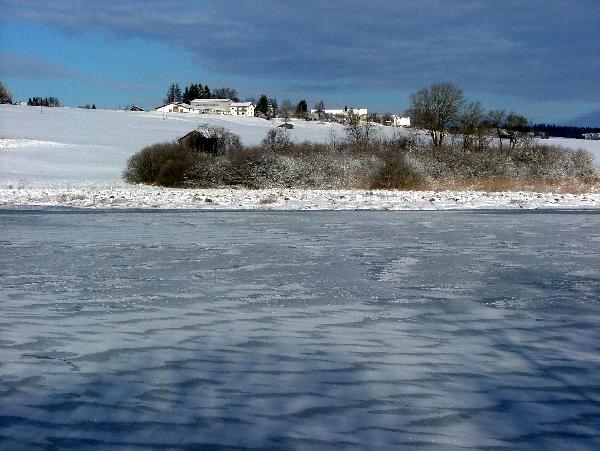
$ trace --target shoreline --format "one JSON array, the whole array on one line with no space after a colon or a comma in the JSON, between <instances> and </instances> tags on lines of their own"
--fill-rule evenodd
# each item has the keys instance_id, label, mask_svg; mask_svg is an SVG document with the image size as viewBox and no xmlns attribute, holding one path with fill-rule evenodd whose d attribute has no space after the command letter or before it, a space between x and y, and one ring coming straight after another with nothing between
<instances>
[{"instance_id":1,"label":"shoreline","mask_svg":"<svg viewBox=\"0 0 600 451\"><path fill-rule=\"evenodd\" d=\"M421 191L379 190L342 190L278 189L213 188L209 189L187 188L169 188L141 185L100 186L31 188L0 188L0 207L69 207L93 209L183 209L206 210L272 210L295 211L344 210L370 210L375 211L398 210L465 210L488 209L600 209L600 193L569 194L565 193L513 191L491 192L468 190Z\"/></svg>"}]
</instances>

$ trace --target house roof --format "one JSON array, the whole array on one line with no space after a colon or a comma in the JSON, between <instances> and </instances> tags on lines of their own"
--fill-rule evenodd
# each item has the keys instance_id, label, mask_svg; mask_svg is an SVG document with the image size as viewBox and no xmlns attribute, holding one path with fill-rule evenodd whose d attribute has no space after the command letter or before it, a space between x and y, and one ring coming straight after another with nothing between
<instances>
[{"instance_id":1,"label":"house roof","mask_svg":"<svg viewBox=\"0 0 600 451\"><path fill-rule=\"evenodd\" d=\"M252 103L254 102L235 102L230 105L233 107L243 107L256 106Z\"/></svg>"},{"instance_id":2,"label":"house roof","mask_svg":"<svg viewBox=\"0 0 600 451\"><path fill-rule=\"evenodd\" d=\"M233 102L229 99L195 99L190 102L197 103L207 103L209 104L221 102Z\"/></svg>"}]
</instances>

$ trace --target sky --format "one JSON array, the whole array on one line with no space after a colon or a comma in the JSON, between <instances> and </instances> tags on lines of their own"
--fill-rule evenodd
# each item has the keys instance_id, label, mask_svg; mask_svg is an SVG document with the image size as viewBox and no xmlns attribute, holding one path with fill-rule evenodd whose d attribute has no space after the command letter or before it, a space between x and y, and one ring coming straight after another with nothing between
<instances>
[{"instance_id":1,"label":"sky","mask_svg":"<svg viewBox=\"0 0 600 451\"><path fill-rule=\"evenodd\" d=\"M14 100L36 96L57 96L65 106L92 104L109 109L134 104L147 108L159 106L170 84L177 81L182 87L194 83L208 84L210 88L234 87L242 99L265 94L280 101L306 99L311 106L323 99L327 108L366 107L371 111L402 113L409 107L409 94L434 83L450 81L461 87L469 100L480 100L486 108L514 110L537 122L564 122L578 118L600 127L600 0L363 0L227 0L127 0L54 0L48 1L0 0L0 80L12 90Z\"/></svg>"}]
</instances>

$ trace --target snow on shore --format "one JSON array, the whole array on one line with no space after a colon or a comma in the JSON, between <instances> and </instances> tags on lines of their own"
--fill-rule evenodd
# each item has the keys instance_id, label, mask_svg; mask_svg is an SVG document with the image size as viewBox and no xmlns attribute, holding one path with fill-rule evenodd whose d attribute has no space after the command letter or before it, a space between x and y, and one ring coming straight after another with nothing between
<instances>
[{"instance_id":1,"label":"snow on shore","mask_svg":"<svg viewBox=\"0 0 600 451\"><path fill-rule=\"evenodd\" d=\"M125 209L130 208L240 210L252 209L259 210L444 210L469 209L537 209L542 208L579 209L600 208L600 193L590 194L565 194L510 192L489 193L473 191L402 191L328 190L275 189L265 190L229 189L172 189L139 185L133 186L120 185L99 187L73 188L0 188L0 207L37 206L58 206L84 208L108 208Z\"/></svg>"},{"instance_id":2,"label":"snow on shore","mask_svg":"<svg viewBox=\"0 0 600 451\"><path fill-rule=\"evenodd\" d=\"M504 208L600 208L600 194L569 195L541 193L486 193L470 191L458 192L349 191L212 189L208 190L188 190L126 185L120 177L129 157L146 145L162 141L174 140L204 123L229 129L238 134L246 145L256 145L277 122L255 118L185 114L173 114L164 119L161 114L118 111L59 108L45 108L42 115L38 107L0 105L0 207L33 205L99 208L163 208L320 210L327 209L367 209L386 210ZM288 133L294 141L326 142L343 138L343 127L339 124L293 121L295 128ZM584 148L592 153L600 165L600 142L553 138L545 142L572 148ZM381 127L380 132L386 136L395 132L391 127Z\"/></svg>"}]
</instances>

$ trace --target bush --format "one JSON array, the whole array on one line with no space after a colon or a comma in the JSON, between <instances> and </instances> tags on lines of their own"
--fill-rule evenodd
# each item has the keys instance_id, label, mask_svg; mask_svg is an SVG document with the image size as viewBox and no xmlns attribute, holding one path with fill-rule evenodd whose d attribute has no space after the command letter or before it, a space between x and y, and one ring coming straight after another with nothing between
<instances>
[{"instance_id":1,"label":"bush","mask_svg":"<svg viewBox=\"0 0 600 451\"><path fill-rule=\"evenodd\" d=\"M590 154L582 150L576 151L541 145L525 145L503 150L490 146L474 149L466 149L460 145L446 145L439 147L421 144L409 139L375 140L371 142L358 141L332 145L291 142L285 132L279 129L270 130L260 146L243 149L237 136L222 128L202 127L202 135L216 145L208 151L204 145L195 147L190 144L165 143L149 146L130 158L123 175L127 182L157 184L168 186L188 185L204 187L241 186L252 188L373 189L427 189L457 186L510 186L509 180L515 180L514 186L569 185L592 182L599 178Z\"/></svg>"},{"instance_id":2,"label":"bush","mask_svg":"<svg viewBox=\"0 0 600 451\"><path fill-rule=\"evenodd\" d=\"M411 165L408 159L405 155L399 154L386 160L374 177L371 178L370 185L370 189L416 189L424 184L425 178L418 169Z\"/></svg>"},{"instance_id":3,"label":"bush","mask_svg":"<svg viewBox=\"0 0 600 451\"><path fill-rule=\"evenodd\" d=\"M130 183L135 183L158 184L168 186L175 186L183 183L186 173L194 166L194 159L190 152L175 142L169 142L149 145L128 159L127 165L123 173L123 178Z\"/></svg>"},{"instance_id":4,"label":"bush","mask_svg":"<svg viewBox=\"0 0 600 451\"><path fill-rule=\"evenodd\" d=\"M291 147L292 143L286 131L280 128L274 128L269 130L266 135L261 144L262 148L268 151L275 152L286 150Z\"/></svg>"}]
</instances>

